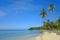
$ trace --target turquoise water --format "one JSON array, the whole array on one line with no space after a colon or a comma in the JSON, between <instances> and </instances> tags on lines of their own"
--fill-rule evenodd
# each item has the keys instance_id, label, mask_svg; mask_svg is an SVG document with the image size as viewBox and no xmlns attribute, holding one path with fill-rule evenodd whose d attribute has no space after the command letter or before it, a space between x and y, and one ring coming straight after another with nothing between
<instances>
[{"instance_id":1,"label":"turquoise water","mask_svg":"<svg viewBox=\"0 0 60 40\"><path fill-rule=\"evenodd\" d=\"M39 35L41 31L39 30L40 31L36 30L0 30L0 40L26 40L26 38L27 38Z\"/></svg>"}]
</instances>

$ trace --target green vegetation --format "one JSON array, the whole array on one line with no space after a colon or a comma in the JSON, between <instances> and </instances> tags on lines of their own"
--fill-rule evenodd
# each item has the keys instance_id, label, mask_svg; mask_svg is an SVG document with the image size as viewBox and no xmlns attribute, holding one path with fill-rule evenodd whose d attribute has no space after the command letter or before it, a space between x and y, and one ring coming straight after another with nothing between
<instances>
[{"instance_id":1,"label":"green vegetation","mask_svg":"<svg viewBox=\"0 0 60 40\"><path fill-rule=\"evenodd\" d=\"M48 19L47 20L42 20L44 21L42 26L41 27L29 28L29 30L60 30L60 17L58 17L58 18L55 22ZM57 19L56 18L53 12L55 10L55 6L52 4L51 3L48 7L48 9L51 13L53 15L53 19ZM45 18L47 15L47 11L44 9L42 9L40 13L40 14L42 18L42 19L46 19Z\"/></svg>"},{"instance_id":2,"label":"green vegetation","mask_svg":"<svg viewBox=\"0 0 60 40\"><path fill-rule=\"evenodd\" d=\"M42 26L38 27L33 27L28 29L31 30L60 30L60 19L59 19L55 22L49 20L45 21L44 21Z\"/></svg>"},{"instance_id":3,"label":"green vegetation","mask_svg":"<svg viewBox=\"0 0 60 40\"><path fill-rule=\"evenodd\" d=\"M40 30L40 27L31 27L33 28L29 28L29 30Z\"/></svg>"}]
</instances>

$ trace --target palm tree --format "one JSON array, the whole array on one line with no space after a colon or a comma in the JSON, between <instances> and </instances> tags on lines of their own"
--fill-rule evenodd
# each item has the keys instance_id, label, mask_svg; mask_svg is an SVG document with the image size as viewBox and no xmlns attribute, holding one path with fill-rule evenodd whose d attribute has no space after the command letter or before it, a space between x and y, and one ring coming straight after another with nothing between
<instances>
[{"instance_id":1,"label":"palm tree","mask_svg":"<svg viewBox=\"0 0 60 40\"><path fill-rule=\"evenodd\" d=\"M42 9L40 14L43 19L43 23L45 24L44 18L46 17L47 12L44 10L46 9Z\"/></svg>"},{"instance_id":2,"label":"palm tree","mask_svg":"<svg viewBox=\"0 0 60 40\"><path fill-rule=\"evenodd\" d=\"M48 7L48 9L52 14L54 18L55 19L56 19L55 15L53 13L54 9L55 11L55 6L52 4L51 3Z\"/></svg>"},{"instance_id":3,"label":"palm tree","mask_svg":"<svg viewBox=\"0 0 60 40\"><path fill-rule=\"evenodd\" d=\"M51 29L54 30L55 26L54 27L54 22L52 21L51 20L50 25Z\"/></svg>"},{"instance_id":4,"label":"palm tree","mask_svg":"<svg viewBox=\"0 0 60 40\"><path fill-rule=\"evenodd\" d=\"M45 18L47 13L46 13L45 9L42 9L40 14L42 18Z\"/></svg>"},{"instance_id":5,"label":"palm tree","mask_svg":"<svg viewBox=\"0 0 60 40\"><path fill-rule=\"evenodd\" d=\"M53 12L55 10L55 6L52 4L50 4L48 8L49 11Z\"/></svg>"},{"instance_id":6,"label":"palm tree","mask_svg":"<svg viewBox=\"0 0 60 40\"><path fill-rule=\"evenodd\" d=\"M47 19L47 23L46 24L49 30L50 29L51 29L50 25L50 21L51 20Z\"/></svg>"},{"instance_id":7,"label":"palm tree","mask_svg":"<svg viewBox=\"0 0 60 40\"><path fill-rule=\"evenodd\" d=\"M55 6L52 4L51 3L48 7L48 10L52 12L53 17L52 20L54 18L55 20L56 18L53 12L55 10Z\"/></svg>"},{"instance_id":8,"label":"palm tree","mask_svg":"<svg viewBox=\"0 0 60 40\"><path fill-rule=\"evenodd\" d=\"M47 29L52 30L53 26L52 28L53 25L49 19L47 20L45 26L46 24Z\"/></svg>"},{"instance_id":9,"label":"palm tree","mask_svg":"<svg viewBox=\"0 0 60 40\"><path fill-rule=\"evenodd\" d=\"M55 22L58 28L59 25L60 27L60 19L59 19Z\"/></svg>"}]
</instances>

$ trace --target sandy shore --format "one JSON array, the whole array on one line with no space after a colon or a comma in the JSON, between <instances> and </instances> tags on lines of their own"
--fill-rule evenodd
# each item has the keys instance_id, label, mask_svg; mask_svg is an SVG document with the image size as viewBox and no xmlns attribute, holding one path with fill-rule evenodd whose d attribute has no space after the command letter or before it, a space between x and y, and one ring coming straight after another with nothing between
<instances>
[{"instance_id":1,"label":"sandy shore","mask_svg":"<svg viewBox=\"0 0 60 40\"><path fill-rule=\"evenodd\" d=\"M27 40L60 40L60 35L57 35L57 33L45 31L42 33L41 34L41 35L34 37L33 37Z\"/></svg>"},{"instance_id":2,"label":"sandy shore","mask_svg":"<svg viewBox=\"0 0 60 40\"><path fill-rule=\"evenodd\" d=\"M39 36L36 37L36 40L60 40L60 35L56 35L58 34L53 32L48 32L46 31L44 32Z\"/></svg>"}]
</instances>

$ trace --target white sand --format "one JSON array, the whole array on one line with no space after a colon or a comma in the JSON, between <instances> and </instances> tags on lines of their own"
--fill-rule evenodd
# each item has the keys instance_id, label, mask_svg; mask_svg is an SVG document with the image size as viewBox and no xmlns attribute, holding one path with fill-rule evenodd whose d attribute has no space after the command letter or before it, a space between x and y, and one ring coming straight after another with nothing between
<instances>
[{"instance_id":1,"label":"white sand","mask_svg":"<svg viewBox=\"0 0 60 40\"><path fill-rule=\"evenodd\" d=\"M37 40L60 40L60 35L56 35L58 34L52 32L50 33L46 31L44 32L39 36L33 37L29 40L34 40L32 39Z\"/></svg>"}]
</instances>

